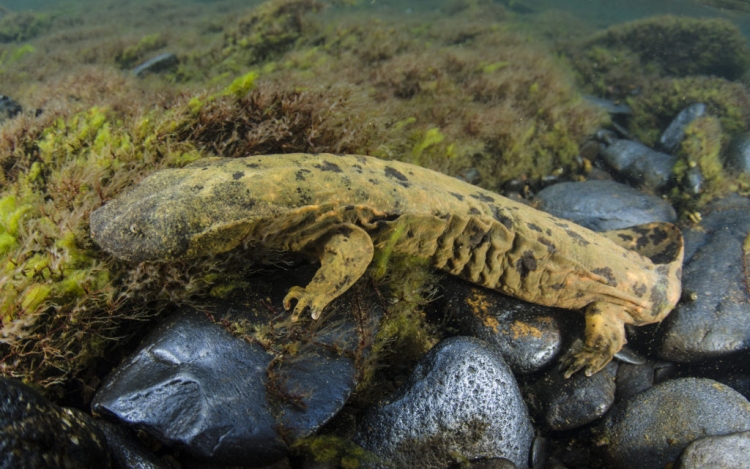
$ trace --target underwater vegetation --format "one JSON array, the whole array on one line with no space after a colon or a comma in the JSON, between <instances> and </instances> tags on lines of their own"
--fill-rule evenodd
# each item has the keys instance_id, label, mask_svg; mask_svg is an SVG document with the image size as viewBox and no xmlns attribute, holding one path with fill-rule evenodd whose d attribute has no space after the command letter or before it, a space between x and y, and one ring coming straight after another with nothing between
<instances>
[{"instance_id":1,"label":"underwater vegetation","mask_svg":"<svg viewBox=\"0 0 750 469\"><path fill-rule=\"evenodd\" d=\"M653 147L663 131L681 110L693 103L705 103L709 118L699 120L691 126L679 152L680 158L675 171L679 181L689 167L700 167L706 180L702 192L694 198L674 190L670 200L684 212L698 209L711 199L730 191L748 193L747 183L728 177L721 168L721 155L725 153L732 137L750 128L750 97L746 85L750 54L747 42L735 25L725 20L665 16L645 19L611 27L588 38L571 41L561 47L575 69L579 84L591 94L627 103L633 112L626 122L631 137Z\"/></svg>"},{"instance_id":2,"label":"underwater vegetation","mask_svg":"<svg viewBox=\"0 0 750 469\"><path fill-rule=\"evenodd\" d=\"M453 17L434 13L410 16L381 12L376 19L341 6L328 8L312 0L273 0L249 9L241 2L230 11L212 10L209 4L193 6L199 14L176 13L176 1L144 6L145 19L135 16L134 10L89 13L50 23L34 35L18 36L0 47L5 92L22 101L27 111L0 127L0 249L4 256L0 279L2 322L0 371L40 387L48 394L86 394L99 383L94 365L151 323L171 303L192 303L207 295L222 296L241 285L243 275L254 268L241 248L214 258L175 263L126 265L101 253L88 236L88 214L157 169L180 166L204 157L299 152L359 153L414 163L457 176L478 172L480 186L497 191L507 180L537 181L552 174L581 179L588 168L578 158L581 143L610 119L605 112L582 99L579 89L601 96L627 100L633 110L629 130L649 144L680 109L694 101L706 102L711 118L695 122L681 150L683 165L700 165L711 188L720 188L723 175L714 164L730 135L748 126L746 87L733 80L747 67L747 52L738 46L733 28L722 22L685 23L671 19L672 40L684 46L686 28L703 28L702 39L721 49L727 77L698 76L717 56L700 65L649 50L653 24L631 24L587 39L583 46L565 48L565 55L513 25L513 15L490 1L453 1L446 5ZM374 383L383 383L381 364L418 357L437 341L436 332L426 323L422 309L434 291L435 279L425 267L385 251L371 264L370 279L397 301L386 315L364 371L358 399L368 400ZM153 55L172 50L181 62L176 72L140 80L124 72Z\"/></svg>"}]
</instances>

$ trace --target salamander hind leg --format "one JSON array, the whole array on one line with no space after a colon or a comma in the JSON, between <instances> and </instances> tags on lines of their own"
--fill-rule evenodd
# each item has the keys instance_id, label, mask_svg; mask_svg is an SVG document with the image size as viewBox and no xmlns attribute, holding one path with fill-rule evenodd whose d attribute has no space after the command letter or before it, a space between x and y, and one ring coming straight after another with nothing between
<instances>
[{"instance_id":1,"label":"salamander hind leg","mask_svg":"<svg viewBox=\"0 0 750 469\"><path fill-rule=\"evenodd\" d=\"M369 235L362 229L353 224L345 223L332 226L326 234L316 240L309 250L320 260L321 266L309 284L305 287L296 286L291 288L283 300L284 306L287 310L291 309L292 302L296 301L293 313L292 320L296 321L305 310L309 310L313 319L318 319L322 311L329 303L349 289L363 274L372 260L373 254L373 244Z\"/></svg>"},{"instance_id":2,"label":"salamander hind leg","mask_svg":"<svg viewBox=\"0 0 750 469\"><path fill-rule=\"evenodd\" d=\"M584 368L586 376L591 376L603 368L623 346L626 342L625 335L624 323L621 317L624 312L621 306L600 302L594 302L587 307L585 313L586 326L585 333L585 343L578 342L561 360L565 378L568 378L578 371Z\"/></svg>"}]
</instances>

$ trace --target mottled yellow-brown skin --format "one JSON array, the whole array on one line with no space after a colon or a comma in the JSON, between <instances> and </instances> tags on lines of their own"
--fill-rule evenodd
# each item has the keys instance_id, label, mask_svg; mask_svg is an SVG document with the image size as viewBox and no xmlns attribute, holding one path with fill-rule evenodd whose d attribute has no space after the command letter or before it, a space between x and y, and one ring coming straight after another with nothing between
<instances>
[{"instance_id":1,"label":"mottled yellow-brown skin","mask_svg":"<svg viewBox=\"0 0 750 469\"><path fill-rule=\"evenodd\" d=\"M681 292L682 236L674 225L657 223L600 234L440 173L412 165L362 156L290 154L236 158L207 158L183 168L158 171L121 196L91 214L91 237L108 252L127 261L166 260L212 255L248 242L264 249L301 252L318 259L322 265L308 286L291 288L284 302L288 310L295 301L294 318L307 309L316 320L324 308L359 279L370 263L375 250L389 243L398 252L430 259L435 267L472 282L533 303L570 309L585 309L586 320L585 345L564 358L568 376L584 367L589 376L602 368L625 343L624 324L642 325L661 321L677 303Z\"/></svg>"}]
</instances>

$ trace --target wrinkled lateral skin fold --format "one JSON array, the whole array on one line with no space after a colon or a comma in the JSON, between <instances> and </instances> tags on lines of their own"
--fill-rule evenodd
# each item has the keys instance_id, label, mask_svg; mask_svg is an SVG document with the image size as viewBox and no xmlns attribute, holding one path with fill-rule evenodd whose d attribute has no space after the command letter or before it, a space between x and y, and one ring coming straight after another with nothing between
<instances>
[{"instance_id":1,"label":"wrinkled lateral skin fold","mask_svg":"<svg viewBox=\"0 0 750 469\"><path fill-rule=\"evenodd\" d=\"M319 260L321 267L308 286L291 288L284 304L297 317L306 310L316 319L324 308L357 281L367 269L375 251L389 245L397 252L432 260L434 267L477 284L532 303L584 311L586 319L586 343L563 359L567 376L582 368L590 375L602 368L625 343L624 324L643 325L661 321L676 304L681 294L682 237L675 225L655 223L600 234L451 177L418 166L363 156L322 154L289 154L234 158L206 158L183 168L159 171L91 214L91 234L95 242L112 255L133 262L182 259L213 255L249 242L265 249L300 252Z\"/></svg>"}]
</instances>

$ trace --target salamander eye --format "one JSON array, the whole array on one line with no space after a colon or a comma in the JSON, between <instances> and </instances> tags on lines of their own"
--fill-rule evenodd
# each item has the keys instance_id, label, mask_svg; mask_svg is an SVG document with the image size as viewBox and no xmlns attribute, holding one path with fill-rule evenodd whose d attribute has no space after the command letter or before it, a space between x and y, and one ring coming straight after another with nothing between
<instances>
[{"instance_id":1,"label":"salamander eye","mask_svg":"<svg viewBox=\"0 0 750 469\"><path fill-rule=\"evenodd\" d=\"M129 230L130 234L131 234L137 237L141 237L143 236L143 232L142 231L138 225L134 223L130 225Z\"/></svg>"}]
</instances>

